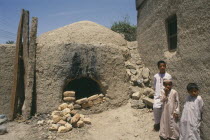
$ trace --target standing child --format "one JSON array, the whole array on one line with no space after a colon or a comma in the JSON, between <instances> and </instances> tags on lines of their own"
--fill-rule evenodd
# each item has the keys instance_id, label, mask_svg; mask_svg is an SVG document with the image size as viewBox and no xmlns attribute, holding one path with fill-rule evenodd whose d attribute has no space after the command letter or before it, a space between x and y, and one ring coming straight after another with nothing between
<instances>
[{"instance_id":1,"label":"standing child","mask_svg":"<svg viewBox=\"0 0 210 140\"><path fill-rule=\"evenodd\" d=\"M199 90L198 86L194 83L189 83L187 86L187 90L189 94L190 95L186 98L183 111L180 122L180 140L201 140L200 135L200 131L199 129L202 118L202 109L204 104L202 99L201 96L197 95L199 94Z\"/></svg>"},{"instance_id":2,"label":"standing child","mask_svg":"<svg viewBox=\"0 0 210 140\"><path fill-rule=\"evenodd\" d=\"M154 77L154 88L155 92L154 99L153 109L154 117L155 124L154 125L154 129L155 131L159 131L160 127L160 122L162 110L162 104L160 100L160 94L162 89L163 91L164 86L163 85L163 78L165 78L172 79L171 75L166 72L166 62L164 61L159 61L157 64L159 71L159 73L155 74Z\"/></svg>"},{"instance_id":3,"label":"standing child","mask_svg":"<svg viewBox=\"0 0 210 140\"><path fill-rule=\"evenodd\" d=\"M164 83L163 83L165 88L161 92L161 102L163 102L163 110L160 123L160 136L161 140L177 140L179 137L179 126L178 122L179 110L179 97L177 91L176 92L173 88L172 90L172 80L170 79L164 79Z\"/></svg>"}]
</instances>

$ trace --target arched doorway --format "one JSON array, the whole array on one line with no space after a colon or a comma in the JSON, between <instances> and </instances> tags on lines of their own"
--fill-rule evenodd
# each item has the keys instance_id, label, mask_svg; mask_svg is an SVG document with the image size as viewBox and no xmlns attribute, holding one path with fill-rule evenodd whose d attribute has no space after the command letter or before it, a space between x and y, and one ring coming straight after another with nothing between
<instances>
[{"instance_id":1,"label":"arched doorway","mask_svg":"<svg viewBox=\"0 0 210 140\"><path fill-rule=\"evenodd\" d=\"M101 94L102 92L99 84L94 80L90 78L86 77L81 77L83 78L80 78L72 80L65 86L64 91L75 91L75 94L76 100L87 97L89 97L96 94Z\"/></svg>"}]
</instances>

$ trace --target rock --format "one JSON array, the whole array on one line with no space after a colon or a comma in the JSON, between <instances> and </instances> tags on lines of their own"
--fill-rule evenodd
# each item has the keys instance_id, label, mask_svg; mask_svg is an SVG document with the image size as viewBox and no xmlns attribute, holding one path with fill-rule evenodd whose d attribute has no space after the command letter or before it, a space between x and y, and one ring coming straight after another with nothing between
<instances>
[{"instance_id":1,"label":"rock","mask_svg":"<svg viewBox=\"0 0 210 140\"><path fill-rule=\"evenodd\" d=\"M71 128L73 128L71 124L67 123L66 122L65 126L69 131L73 129Z\"/></svg>"},{"instance_id":2,"label":"rock","mask_svg":"<svg viewBox=\"0 0 210 140\"><path fill-rule=\"evenodd\" d=\"M88 98L81 98L83 99L76 100L76 102L74 103L80 104L88 102Z\"/></svg>"},{"instance_id":3,"label":"rock","mask_svg":"<svg viewBox=\"0 0 210 140\"><path fill-rule=\"evenodd\" d=\"M148 68L144 67L142 71L142 77L145 79L149 79L150 74L150 70Z\"/></svg>"},{"instance_id":4,"label":"rock","mask_svg":"<svg viewBox=\"0 0 210 140\"><path fill-rule=\"evenodd\" d=\"M53 115L52 117L53 123L56 123L60 121L61 119L61 117L57 115Z\"/></svg>"},{"instance_id":5,"label":"rock","mask_svg":"<svg viewBox=\"0 0 210 140\"><path fill-rule=\"evenodd\" d=\"M95 100L93 100L93 104L95 104L93 105L101 103L103 100L102 98L98 98Z\"/></svg>"},{"instance_id":6,"label":"rock","mask_svg":"<svg viewBox=\"0 0 210 140\"><path fill-rule=\"evenodd\" d=\"M38 121L37 124L39 125L43 125L44 124L44 120L40 120L42 121Z\"/></svg>"},{"instance_id":7,"label":"rock","mask_svg":"<svg viewBox=\"0 0 210 140\"><path fill-rule=\"evenodd\" d=\"M66 103L64 103L59 106L61 110L62 110L68 107L68 104Z\"/></svg>"},{"instance_id":8,"label":"rock","mask_svg":"<svg viewBox=\"0 0 210 140\"><path fill-rule=\"evenodd\" d=\"M83 118L83 122L86 124L91 124L91 119L89 118Z\"/></svg>"},{"instance_id":9,"label":"rock","mask_svg":"<svg viewBox=\"0 0 210 140\"><path fill-rule=\"evenodd\" d=\"M71 122L71 123L73 126L79 121L80 117L80 114L76 114L72 117Z\"/></svg>"},{"instance_id":10,"label":"rock","mask_svg":"<svg viewBox=\"0 0 210 140\"><path fill-rule=\"evenodd\" d=\"M68 105L68 107L71 111L72 110L74 109L74 105L72 103Z\"/></svg>"},{"instance_id":11,"label":"rock","mask_svg":"<svg viewBox=\"0 0 210 140\"><path fill-rule=\"evenodd\" d=\"M7 119L6 115L2 114L1 116L0 114L0 124L1 124L5 123L8 119Z\"/></svg>"},{"instance_id":12,"label":"rock","mask_svg":"<svg viewBox=\"0 0 210 140\"><path fill-rule=\"evenodd\" d=\"M60 116L61 112L62 111L53 111L51 114L51 116L55 115Z\"/></svg>"},{"instance_id":13,"label":"rock","mask_svg":"<svg viewBox=\"0 0 210 140\"><path fill-rule=\"evenodd\" d=\"M62 110L62 115L65 116L65 115L70 113L72 111L68 108L64 108L66 109Z\"/></svg>"},{"instance_id":14,"label":"rock","mask_svg":"<svg viewBox=\"0 0 210 140\"><path fill-rule=\"evenodd\" d=\"M63 93L64 97L75 97L75 91L66 91Z\"/></svg>"},{"instance_id":15,"label":"rock","mask_svg":"<svg viewBox=\"0 0 210 140\"><path fill-rule=\"evenodd\" d=\"M7 128L4 126L0 125L0 135L2 135L6 133L7 133Z\"/></svg>"},{"instance_id":16,"label":"rock","mask_svg":"<svg viewBox=\"0 0 210 140\"><path fill-rule=\"evenodd\" d=\"M149 79L147 78L143 80L143 83L148 83L149 81Z\"/></svg>"},{"instance_id":17,"label":"rock","mask_svg":"<svg viewBox=\"0 0 210 140\"><path fill-rule=\"evenodd\" d=\"M57 123L57 124L64 125L68 122L61 120L58 122Z\"/></svg>"},{"instance_id":18,"label":"rock","mask_svg":"<svg viewBox=\"0 0 210 140\"><path fill-rule=\"evenodd\" d=\"M47 124L52 124L53 122L53 120L49 120L48 119Z\"/></svg>"},{"instance_id":19,"label":"rock","mask_svg":"<svg viewBox=\"0 0 210 140\"><path fill-rule=\"evenodd\" d=\"M137 100L139 100L140 96L140 92L136 92L132 94L132 99Z\"/></svg>"},{"instance_id":20,"label":"rock","mask_svg":"<svg viewBox=\"0 0 210 140\"><path fill-rule=\"evenodd\" d=\"M79 120L76 125L78 128L84 127L84 122L80 120Z\"/></svg>"},{"instance_id":21,"label":"rock","mask_svg":"<svg viewBox=\"0 0 210 140\"><path fill-rule=\"evenodd\" d=\"M78 104L74 104L74 109L81 109L82 107L82 106Z\"/></svg>"},{"instance_id":22,"label":"rock","mask_svg":"<svg viewBox=\"0 0 210 140\"><path fill-rule=\"evenodd\" d=\"M65 121L66 121L68 117L72 117L71 116L70 114L65 114L67 115L62 116L62 120Z\"/></svg>"},{"instance_id":23,"label":"rock","mask_svg":"<svg viewBox=\"0 0 210 140\"><path fill-rule=\"evenodd\" d=\"M82 106L82 108L88 108L93 106L93 101L88 101L87 103L83 103Z\"/></svg>"},{"instance_id":24,"label":"rock","mask_svg":"<svg viewBox=\"0 0 210 140\"><path fill-rule=\"evenodd\" d=\"M101 98L104 97L104 94L99 94L99 98L100 96Z\"/></svg>"},{"instance_id":25,"label":"rock","mask_svg":"<svg viewBox=\"0 0 210 140\"><path fill-rule=\"evenodd\" d=\"M131 73L129 69L126 69L126 71L129 77L130 75L131 77Z\"/></svg>"},{"instance_id":26,"label":"rock","mask_svg":"<svg viewBox=\"0 0 210 140\"><path fill-rule=\"evenodd\" d=\"M74 102L75 101L75 97L64 97L63 100L67 102Z\"/></svg>"},{"instance_id":27,"label":"rock","mask_svg":"<svg viewBox=\"0 0 210 140\"><path fill-rule=\"evenodd\" d=\"M136 75L137 73L138 72L134 69L130 69L131 74Z\"/></svg>"},{"instance_id":28,"label":"rock","mask_svg":"<svg viewBox=\"0 0 210 140\"><path fill-rule=\"evenodd\" d=\"M99 96L97 93L96 95L90 96L88 99L88 101L91 101L96 99L100 97Z\"/></svg>"},{"instance_id":29,"label":"rock","mask_svg":"<svg viewBox=\"0 0 210 140\"><path fill-rule=\"evenodd\" d=\"M72 117L70 116L68 117L67 117L66 121L69 122L71 121Z\"/></svg>"},{"instance_id":30,"label":"rock","mask_svg":"<svg viewBox=\"0 0 210 140\"><path fill-rule=\"evenodd\" d=\"M131 103L131 107L137 109L141 109L145 107L145 105L142 100L132 100Z\"/></svg>"},{"instance_id":31,"label":"rock","mask_svg":"<svg viewBox=\"0 0 210 140\"><path fill-rule=\"evenodd\" d=\"M77 110L73 110L69 113L72 115L75 115L78 111Z\"/></svg>"},{"instance_id":32,"label":"rock","mask_svg":"<svg viewBox=\"0 0 210 140\"><path fill-rule=\"evenodd\" d=\"M145 88L143 94L146 96L151 97L149 98L153 97L155 92L154 91L152 88Z\"/></svg>"},{"instance_id":33,"label":"rock","mask_svg":"<svg viewBox=\"0 0 210 140\"><path fill-rule=\"evenodd\" d=\"M52 124L50 128L48 129L51 131L57 131L60 126L59 124Z\"/></svg>"},{"instance_id":34,"label":"rock","mask_svg":"<svg viewBox=\"0 0 210 140\"><path fill-rule=\"evenodd\" d=\"M126 68L129 69L137 69L135 67L131 62L127 61L125 63Z\"/></svg>"},{"instance_id":35,"label":"rock","mask_svg":"<svg viewBox=\"0 0 210 140\"><path fill-rule=\"evenodd\" d=\"M59 134L60 133L64 133L69 131L69 128L67 128L64 126L60 126L58 129Z\"/></svg>"},{"instance_id":36,"label":"rock","mask_svg":"<svg viewBox=\"0 0 210 140\"><path fill-rule=\"evenodd\" d=\"M152 108L154 103L154 100L150 98L146 97L142 99L143 101L146 105L147 106Z\"/></svg>"}]
</instances>

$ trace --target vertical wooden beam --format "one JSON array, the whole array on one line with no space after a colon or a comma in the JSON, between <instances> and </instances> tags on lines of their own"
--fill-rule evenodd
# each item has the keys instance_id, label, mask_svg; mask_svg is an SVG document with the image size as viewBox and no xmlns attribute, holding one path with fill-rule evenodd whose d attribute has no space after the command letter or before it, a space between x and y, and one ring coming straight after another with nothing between
<instances>
[{"instance_id":1,"label":"vertical wooden beam","mask_svg":"<svg viewBox=\"0 0 210 140\"><path fill-rule=\"evenodd\" d=\"M20 104L18 105L20 105L20 109L22 113L24 119L26 119L26 115L25 117L24 112L29 110L30 112L30 106L27 104L26 106L25 102L29 103L31 99L26 98L26 95L25 95L28 91L28 87L27 89L28 83L28 67L29 51L29 11L24 11L24 15L23 30L23 67L22 67L24 71L23 70L22 76L24 76L23 83L21 83L25 86L23 87L24 91L19 95ZM23 105L24 102L24 107Z\"/></svg>"},{"instance_id":2,"label":"vertical wooden beam","mask_svg":"<svg viewBox=\"0 0 210 140\"><path fill-rule=\"evenodd\" d=\"M36 108L36 105L34 104L36 101L36 92L34 91L35 89L35 71L35 67L36 49L36 43L37 27L38 19L34 17L33 16L31 24L30 37L30 42L28 52L28 58L26 70L27 70L27 77L25 81L26 81L25 88L25 99L24 104L23 117L26 119L30 118L35 112Z\"/></svg>"},{"instance_id":3,"label":"vertical wooden beam","mask_svg":"<svg viewBox=\"0 0 210 140\"><path fill-rule=\"evenodd\" d=\"M13 84L11 94L11 112L9 117L12 121L16 115L17 111L18 97L19 88L18 84L20 79L20 67L19 69L20 63L20 58L21 60L20 56L22 48L22 37L23 23L24 15L24 11L22 8L20 20L18 28L16 43L16 51L14 67Z\"/></svg>"}]
</instances>

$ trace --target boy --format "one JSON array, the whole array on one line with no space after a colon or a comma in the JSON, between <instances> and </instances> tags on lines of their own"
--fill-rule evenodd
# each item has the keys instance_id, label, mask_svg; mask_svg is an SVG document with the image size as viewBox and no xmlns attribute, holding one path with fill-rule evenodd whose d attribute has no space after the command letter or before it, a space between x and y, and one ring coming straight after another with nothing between
<instances>
[{"instance_id":1,"label":"boy","mask_svg":"<svg viewBox=\"0 0 210 140\"><path fill-rule=\"evenodd\" d=\"M164 79L164 80L163 84L165 88L161 92L160 98L162 103L163 103L162 107L163 109L160 124L160 136L161 140L178 140L179 136L179 126L178 122L179 110L179 97L177 91L176 92L173 88L172 90L172 80L170 79Z\"/></svg>"},{"instance_id":2,"label":"boy","mask_svg":"<svg viewBox=\"0 0 210 140\"><path fill-rule=\"evenodd\" d=\"M189 94L190 95L186 98L183 111L180 122L180 140L201 140L200 135L200 131L199 129L202 118L202 112L203 106L204 104L202 99L201 96L197 95L199 94L199 89L196 83L189 83L187 86L187 90Z\"/></svg>"},{"instance_id":3,"label":"boy","mask_svg":"<svg viewBox=\"0 0 210 140\"><path fill-rule=\"evenodd\" d=\"M166 62L164 61L160 61L156 64L158 65L159 73L155 74L154 77L154 88L155 92L154 99L153 109L154 117L155 124L154 125L154 129L155 131L159 131L160 127L160 122L162 110L162 104L160 100L160 91L163 90L164 86L163 88L163 78L172 79L171 75L166 72Z\"/></svg>"}]
</instances>

